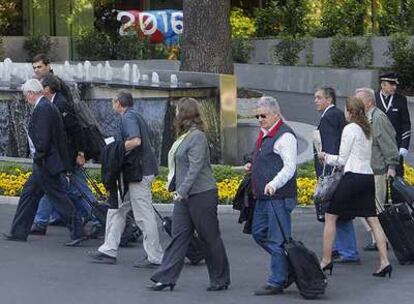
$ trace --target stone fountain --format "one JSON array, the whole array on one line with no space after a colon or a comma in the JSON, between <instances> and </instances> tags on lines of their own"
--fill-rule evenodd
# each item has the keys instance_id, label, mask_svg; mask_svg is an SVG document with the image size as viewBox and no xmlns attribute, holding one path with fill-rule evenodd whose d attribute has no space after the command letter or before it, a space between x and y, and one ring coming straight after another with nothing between
<instances>
[{"instance_id":1,"label":"stone fountain","mask_svg":"<svg viewBox=\"0 0 414 304\"><path fill-rule=\"evenodd\" d=\"M237 122L236 105L235 80L233 76L190 72L180 72L176 70L155 70L148 69L148 60L143 66L142 62L126 63L120 67L114 67L110 62L98 63L92 63L88 61L72 64L66 61L62 64L52 64L53 72L61 78L70 86L75 102L85 102L92 111L94 120L99 124L104 135L119 138L119 128L120 118L112 109L111 101L118 90L123 89L130 91L134 98L134 105L144 117L149 124L152 143L160 163L166 165L167 153L174 139L173 121L174 109L174 102L180 98L186 96L195 97L200 101L205 122L206 121L212 161L216 163L224 162L231 163L237 156L237 151L233 151L237 143L236 132ZM20 87L23 82L34 76L30 63L14 63L7 59L0 64L0 155L5 156L26 157L26 130L31 108L23 100Z\"/></svg>"}]
</instances>

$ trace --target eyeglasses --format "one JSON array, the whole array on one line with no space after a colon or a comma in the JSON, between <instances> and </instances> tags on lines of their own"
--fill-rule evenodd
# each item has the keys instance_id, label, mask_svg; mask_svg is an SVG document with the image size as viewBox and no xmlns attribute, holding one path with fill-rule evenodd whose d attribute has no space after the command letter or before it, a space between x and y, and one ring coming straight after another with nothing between
<instances>
[{"instance_id":1,"label":"eyeglasses","mask_svg":"<svg viewBox=\"0 0 414 304\"><path fill-rule=\"evenodd\" d=\"M266 119L267 117L267 115L265 114L259 114L255 116L257 118L255 119L263 118L261 119Z\"/></svg>"}]
</instances>

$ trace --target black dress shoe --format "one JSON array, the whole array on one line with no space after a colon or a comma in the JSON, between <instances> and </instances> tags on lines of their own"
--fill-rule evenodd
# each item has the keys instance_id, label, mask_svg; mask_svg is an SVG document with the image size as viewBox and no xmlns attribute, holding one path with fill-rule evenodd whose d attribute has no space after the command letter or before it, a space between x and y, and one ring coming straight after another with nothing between
<instances>
[{"instance_id":1,"label":"black dress shoe","mask_svg":"<svg viewBox=\"0 0 414 304\"><path fill-rule=\"evenodd\" d=\"M115 264L116 262L116 258L103 253L97 250L95 251L88 251L87 254L92 260L92 262L96 263L109 264Z\"/></svg>"},{"instance_id":2,"label":"black dress shoe","mask_svg":"<svg viewBox=\"0 0 414 304\"><path fill-rule=\"evenodd\" d=\"M216 291L227 290L229 286L228 284L223 284L225 285L211 285L205 290L210 291Z\"/></svg>"},{"instance_id":3,"label":"black dress shoe","mask_svg":"<svg viewBox=\"0 0 414 304\"><path fill-rule=\"evenodd\" d=\"M43 228L36 224L33 224L31 228L31 230L29 234L32 235L46 235L46 230L48 229L44 228Z\"/></svg>"},{"instance_id":4,"label":"black dress shoe","mask_svg":"<svg viewBox=\"0 0 414 304\"><path fill-rule=\"evenodd\" d=\"M145 286L149 289L155 291L161 291L166 288L169 287L170 291L173 291L175 284L164 284L160 282L157 282L151 285Z\"/></svg>"},{"instance_id":5,"label":"black dress shoe","mask_svg":"<svg viewBox=\"0 0 414 304\"><path fill-rule=\"evenodd\" d=\"M391 278L392 268L392 267L390 264L384 267L384 268L377 272L374 272L372 275L376 277L386 277L387 274L389 278Z\"/></svg>"},{"instance_id":6,"label":"black dress shoe","mask_svg":"<svg viewBox=\"0 0 414 304\"><path fill-rule=\"evenodd\" d=\"M10 234L2 233L4 239L10 241L25 242L28 240L26 239L20 238Z\"/></svg>"},{"instance_id":7,"label":"black dress shoe","mask_svg":"<svg viewBox=\"0 0 414 304\"><path fill-rule=\"evenodd\" d=\"M254 293L254 295L259 296L275 295L284 293L283 292L283 288L274 286L267 285L258 290L257 289Z\"/></svg>"}]
</instances>

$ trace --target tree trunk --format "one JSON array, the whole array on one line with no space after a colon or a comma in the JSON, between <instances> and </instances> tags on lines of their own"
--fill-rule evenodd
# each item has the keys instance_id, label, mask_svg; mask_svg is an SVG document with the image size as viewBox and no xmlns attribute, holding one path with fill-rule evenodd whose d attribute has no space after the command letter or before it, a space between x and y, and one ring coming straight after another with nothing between
<instances>
[{"instance_id":1,"label":"tree trunk","mask_svg":"<svg viewBox=\"0 0 414 304\"><path fill-rule=\"evenodd\" d=\"M233 62L231 50L231 30L229 17L230 11L230 0L204 0L200 1L194 0L183 0L183 25L184 23L183 39L181 51L181 70L185 71L208 72L214 73L233 74Z\"/></svg>"}]
</instances>

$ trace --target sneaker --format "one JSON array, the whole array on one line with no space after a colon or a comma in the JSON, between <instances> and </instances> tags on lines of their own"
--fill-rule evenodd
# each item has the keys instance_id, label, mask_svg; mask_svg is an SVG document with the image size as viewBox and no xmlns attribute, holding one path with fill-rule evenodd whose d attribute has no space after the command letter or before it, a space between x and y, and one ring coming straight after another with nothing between
<instances>
[{"instance_id":1,"label":"sneaker","mask_svg":"<svg viewBox=\"0 0 414 304\"><path fill-rule=\"evenodd\" d=\"M259 296L275 295L284 293L283 292L283 288L281 287L266 285L261 288L261 289L254 291L254 295Z\"/></svg>"},{"instance_id":2,"label":"sneaker","mask_svg":"<svg viewBox=\"0 0 414 304\"><path fill-rule=\"evenodd\" d=\"M32 226L29 234L32 235L46 235L46 231L47 229L42 227L39 225L34 223Z\"/></svg>"},{"instance_id":3,"label":"sneaker","mask_svg":"<svg viewBox=\"0 0 414 304\"><path fill-rule=\"evenodd\" d=\"M378 251L377 247L375 242L372 242L368 244L362 249L365 251Z\"/></svg>"},{"instance_id":4,"label":"sneaker","mask_svg":"<svg viewBox=\"0 0 414 304\"><path fill-rule=\"evenodd\" d=\"M333 263L342 264L353 264L358 265L360 264L360 260L359 258L357 259L347 259L343 257L338 257L340 258L333 259Z\"/></svg>"},{"instance_id":5,"label":"sneaker","mask_svg":"<svg viewBox=\"0 0 414 304\"><path fill-rule=\"evenodd\" d=\"M146 257L145 259L136 261L133 266L133 267L138 268L148 268L150 269L155 268L160 266L159 264L155 264L150 262Z\"/></svg>"},{"instance_id":6,"label":"sneaker","mask_svg":"<svg viewBox=\"0 0 414 304\"><path fill-rule=\"evenodd\" d=\"M116 262L116 257L112 257L97 250L95 251L88 251L87 254L92 260L92 262L96 263L109 264L115 264Z\"/></svg>"}]
</instances>

